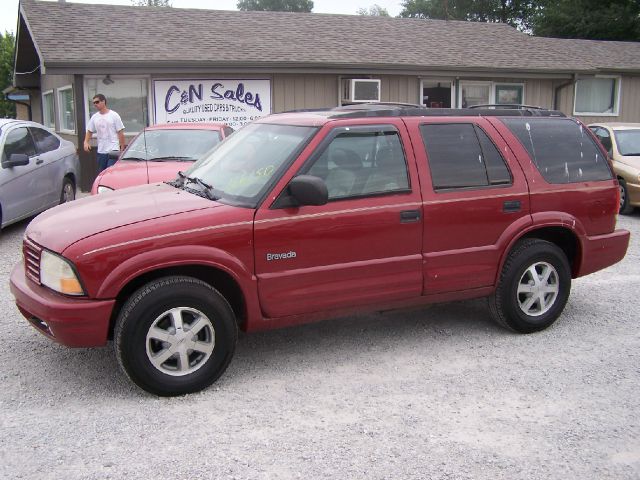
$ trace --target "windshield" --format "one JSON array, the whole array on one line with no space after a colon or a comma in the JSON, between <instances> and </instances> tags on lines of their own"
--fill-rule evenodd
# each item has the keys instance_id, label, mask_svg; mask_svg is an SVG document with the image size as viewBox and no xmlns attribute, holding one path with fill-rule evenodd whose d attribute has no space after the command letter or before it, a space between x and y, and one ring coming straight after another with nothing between
<instances>
[{"instance_id":1,"label":"windshield","mask_svg":"<svg viewBox=\"0 0 640 480\"><path fill-rule=\"evenodd\" d=\"M297 155L317 129L313 127L257 123L246 125L229 137L216 148L191 167L184 175L196 178L211 186L216 198L243 205L255 206L264 190L270 186L273 180L279 178L279 173L288 166L290 160Z\"/></svg>"},{"instance_id":2,"label":"windshield","mask_svg":"<svg viewBox=\"0 0 640 480\"><path fill-rule=\"evenodd\" d=\"M615 135L619 153L624 156L640 156L640 129L635 129L631 130L619 130L615 131Z\"/></svg>"},{"instance_id":3,"label":"windshield","mask_svg":"<svg viewBox=\"0 0 640 480\"><path fill-rule=\"evenodd\" d=\"M178 160L193 161L199 159L221 141L220 132L212 130L178 129L164 129L162 130L151 130L145 131L133 140L121 158L121 160L152 161L173 161Z\"/></svg>"}]
</instances>

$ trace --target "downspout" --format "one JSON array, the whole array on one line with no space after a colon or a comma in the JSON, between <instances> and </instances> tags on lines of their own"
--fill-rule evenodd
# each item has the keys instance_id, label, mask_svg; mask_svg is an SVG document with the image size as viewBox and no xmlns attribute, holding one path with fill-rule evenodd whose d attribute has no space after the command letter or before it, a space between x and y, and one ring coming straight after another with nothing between
<instances>
[{"instance_id":1,"label":"downspout","mask_svg":"<svg viewBox=\"0 0 640 480\"><path fill-rule=\"evenodd\" d=\"M555 110L559 110L559 92L566 87L574 84L577 80L577 74L574 73L571 80L561 84L554 88L553 103L553 109Z\"/></svg>"}]
</instances>

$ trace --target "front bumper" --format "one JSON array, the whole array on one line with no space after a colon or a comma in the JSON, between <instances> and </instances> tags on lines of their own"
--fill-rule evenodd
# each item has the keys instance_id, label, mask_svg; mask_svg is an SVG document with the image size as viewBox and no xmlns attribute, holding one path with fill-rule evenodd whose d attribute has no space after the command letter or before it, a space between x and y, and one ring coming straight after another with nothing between
<instances>
[{"instance_id":1,"label":"front bumper","mask_svg":"<svg viewBox=\"0 0 640 480\"><path fill-rule=\"evenodd\" d=\"M10 289L15 298L17 307L29 322L39 331L53 340L61 344L72 347L92 347L105 345L107 341L110 319L116 300L91 300L62 296L32 282L26 278L22 261L14 267L10 279Z\"/></svg>"},{"instance_id":2,"label":"front bumper","mask_svg":"<svg viewBox=\"0 0 640 480\"><path fill-rule=\"evenodd\" d=\"M628 198L629 204L635 207L640 207L640 184L627 181L626 186L627 184L627 188Z\"/></svg>"}]
</instances>

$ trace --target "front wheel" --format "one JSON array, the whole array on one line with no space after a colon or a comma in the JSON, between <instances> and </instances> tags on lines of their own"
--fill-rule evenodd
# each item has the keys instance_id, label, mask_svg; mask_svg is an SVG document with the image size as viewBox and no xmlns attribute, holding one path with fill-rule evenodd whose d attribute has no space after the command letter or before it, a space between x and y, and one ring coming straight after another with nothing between
<instances>
[{"instance_id":1,"label":"front wheel","mask_svg":"<svg viewBox=\"0 0 640 480\"><path fill-rule=\"evenodd\" d=\"M528 239L518 242L510 253L503 267L495 293L488 301L493 318L500 324L519 333L530 333L542 330L553 324L562 312L568 300L571 286L571 270L565 253L556 245L540 239Z\"/></svg>"},{"instance_id":2,"label":"front wheel","mask_svg":"<svg viewBox=\"0 0 640 480\"><path fill-rule=\"evenodd\" d=\"M220 377L229 364L233 355L237 338L237 326L234 314L226 299L213 287L195 278L175 276L155 280L136 291L124 305L117 320L114 336L116 352L120 365L129 378L142 389L161 396L173 396L196 392L207 387Z\"/></svg>"},{"instance_id":3,"label":"front wheel","mask_svg":"<svg viewBox=\"0 0 640 480\"><path fill-rule=\"evenodd\" d=\"M619 214L630 214L633 210L633 206L630 205L629 201L627 185L625 180L621 178L618 179L619 184L620 196L620 201Z\"/></svg>"}]
</instances>

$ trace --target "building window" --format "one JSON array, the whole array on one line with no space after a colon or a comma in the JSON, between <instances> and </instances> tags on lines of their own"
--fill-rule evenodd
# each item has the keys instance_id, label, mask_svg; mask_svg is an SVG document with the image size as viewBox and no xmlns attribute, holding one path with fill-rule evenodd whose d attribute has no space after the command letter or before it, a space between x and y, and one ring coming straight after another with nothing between
<instances>
[{"instance_id":1,"label":"building window","mask_svg":"<svg viewBox=\"0 0 640 480\"><path fill-rule=\"evenodd\" d=\"M454 93L453 82L450 80L428 79L422 80L421 93L421 104L429 108L451 108L454 103Z\"/></svg>"},{"instance_id":2,"label":"building window","mask_svg":"<svg viewBox=\"0 0 640 480\"><path fill-rule=\"evenodd\" d=\"M514 104L519 105L523 105L523 93L524 87L520 84L495 84L495 103L505 105L505 104L512 105Z\"/></svg>"},{"instance_id":3,"label":"building window","mask_svg":"<svg viewBox=\"0 0 640 480\"><path fill-rule=\"evenodd\" d=\"M96 111L92 103L92 98L99 93L104 95L107 99L107 107L117 112L120 116L125 127L125 134L136 134L149 124L149 117L148 78L142 77L99 76L86 78L86 96L85 101L87 117L87 121Z\"/></svg>"},{"instance_id":4,"label":"building window","mask_svg":"<svg viewBox=\"0 0 640 480\"><path fill-rule=\"evenodd\" d=\"M72 85L70 85L62 88L58 89L59 121L59 128L61 132L70 133L75 133L76 128L75 109L73 91Z\"/></svg>"},{"instance_id":5,"label":"building window","mask_svg":"<svg viewBox=\"0 0 640 480\"><path fill-rule=\"evenodd\" d=\"M460 85L461 93L460 100L462 108L467 108L476 105L484 105L492 103L491 100L491 83L473 83L461 82Z\"/></svg>"},{"instance_id":6,"label":"building window","mask_svg":"<svg viewBox=\"0 0 640 480\"><path fill-rule=\"evenodd\" d=\"M596 77L577 80L575 84L575 96L574 115L580 115L618 116L620 89L620 77Z\"/></svg>"},{"instance_id":7,"label":"building window","mask_svg":"<svg viewBox=\"0 0 640 480\"><path fill-rule=\"evenodd\" d=\"M43 124L47 127L53 129L55 128L55 119L54 100L53 91L51 90L44 93L42 97L43 120Z\"/></svg>"}]
</instances>

